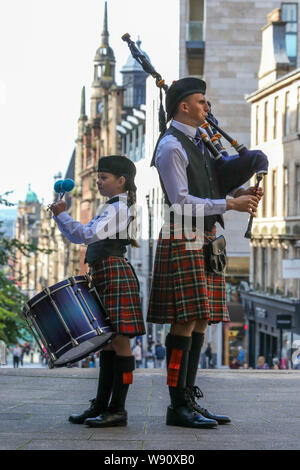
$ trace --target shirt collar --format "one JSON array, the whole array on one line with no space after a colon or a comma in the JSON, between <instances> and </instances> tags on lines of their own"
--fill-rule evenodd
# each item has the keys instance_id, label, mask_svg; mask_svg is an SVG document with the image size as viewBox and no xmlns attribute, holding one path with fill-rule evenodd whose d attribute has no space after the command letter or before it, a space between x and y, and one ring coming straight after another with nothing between
<instances>
[{"instance_id":1,"label":"shirt collar","mask_svg":"<svg viewBox=\"0 0 300 470\"><path fill-rule=\"evenodd\" d=\"M192 138L195 138L196 133L197 129L191 126L180 122L173 119L171 123L172 127L173 126L182 132L186 135Z\"/></svg>"},{"instance_id":2,"label":"shirt collar","mask_svg":"<svg viewBox=\"0 0 300 470\"><path fill-rule=\"evenodd\" d=\"M124 197L127 201L127 197L128 197L126 192L118 194L115 196L113 196L113 198L111 198L105 202L109 202L108 201L116 197L118 197L122 199L124 199Z\"/></svg>"}]
</instances>

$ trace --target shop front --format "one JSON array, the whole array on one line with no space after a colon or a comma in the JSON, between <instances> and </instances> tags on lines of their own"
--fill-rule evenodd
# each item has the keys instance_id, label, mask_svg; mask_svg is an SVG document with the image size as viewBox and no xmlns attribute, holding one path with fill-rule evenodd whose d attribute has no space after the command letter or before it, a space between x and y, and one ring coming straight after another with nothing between
<instances>
[{"instance_id":1,"label":"shop front","mask_svg":"<svg viewBox=\"0 0 300 470\"><path fill-rule=\"evenodd\" d=\"M262 293L249 291L245 292L241 292L241 296L245 314L246 334L246 340L247 346L249 367L256 367L258 357L263 355L270 368L274 366L274 361L277 357L283 367L291 367L291 349L294 341L300 334L300 301L295 299L284 298L277 296L268 296Z\"/></svg>"}]
</instances>

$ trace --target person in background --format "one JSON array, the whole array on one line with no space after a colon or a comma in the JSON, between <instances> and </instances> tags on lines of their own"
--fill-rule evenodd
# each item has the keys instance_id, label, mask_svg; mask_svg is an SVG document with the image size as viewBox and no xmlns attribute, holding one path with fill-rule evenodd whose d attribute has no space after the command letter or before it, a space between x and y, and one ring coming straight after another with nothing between
<instances>
[{"instance_id":1,"label":"person in background","mask_svg":"<svg viewBox=\"0 0 300 470\"><path fill-rule=\"evenodd\" d=\"M269 365L266 363L265 358L264 356L259 356L257 362L256 369L267 369L265 370L269 369Z\"/></svg>"},{"instance_id":2,"label":"person in background","mask_svg":"<svg viewBox=\"0 0 300 470\"><path fill-rule=\"evenodd\" d=\"M155 351L156 367L158 368L162 368L163 366L164 361L165 357L165 349L160 342L158 342L155 347Z\"/></svg>"},{"instance_id":3,"label":"person in background","mask_svg":"<svg viewBox=\"0 0 300 470\"><path fill-rule=\"evenodd\" d=\"M211 366L212 357L212 353L211 344L209 343L208 342L207 347L205 351L206 363L206 368L210 368Z\"/></svg>"},{"instance_id":4,"label":"person in background","mask_svg":"<svg viewBox=\"0 0 300 470\"><path fill-rule=\"evenodd\" d=\"M229 366L231 370L232 369L238 369L240 368L240 364L238 360L236 359L238 358L233 358L233 359Z\"/></svg>"},{"instance_id":5,"label":"person in background","mask_svg":"<svg viewBox=\"0 0 300 470\"><path fill-rule=\"evenodd\" d=\"M17 343L14 348L13 351L13 366L14 368L18 368L19 366L19 364L22 353L21 349L18 343Z\"/></svg>"},{"instance_id":6,"label":"person in background","mask_svg":"<svg viewBox=\"0 0 300 470\"><path fill-rule=\"evenodd\" d=\"M242 366L244 364L245 358L245 352L242 346L238 346L238 354L237 359L240 365Z\"/></svg>"},{"instance_id":7,"label":"person in background","mask_svg":"<svg viewBox=\"0 0 300 470\"><path fill-rule=\"evenodd\" d=\"M141 341L139 340L137 340L137 344L134 346L133 350L133 354L135 358L135 363L137 368L140 368L142 363L142 352Z\"/></svg>"}]
</instances>

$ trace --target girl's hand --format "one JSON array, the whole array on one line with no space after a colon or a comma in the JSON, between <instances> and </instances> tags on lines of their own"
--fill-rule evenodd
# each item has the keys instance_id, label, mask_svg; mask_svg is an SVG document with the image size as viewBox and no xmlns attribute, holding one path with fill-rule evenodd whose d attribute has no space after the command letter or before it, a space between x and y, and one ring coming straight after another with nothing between
<instances>
[{"instance_id":1,"label":"girl's hand","mask_svg":"<svg viewBox=\"0 0 300 470\"><path fill-rule=\"evenodd\" d=\"M57 202L50 205L49 208L52 212L54 216L56 216L60 214L60 213L65 211L67 207L67 205L65 201L63 200L61 200Z\"/></svg>"}]
</instances>

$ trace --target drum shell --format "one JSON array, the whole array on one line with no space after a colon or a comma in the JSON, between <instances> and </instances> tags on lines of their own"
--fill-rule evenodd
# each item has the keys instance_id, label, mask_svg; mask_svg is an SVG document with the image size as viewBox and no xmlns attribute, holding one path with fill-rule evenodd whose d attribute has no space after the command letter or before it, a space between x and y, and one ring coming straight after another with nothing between
<instances>
[{"instance_id":1,"label":"drum shell","mask_svg":"<svg viewBox=\"0 0 300 470\"><path fill-rule=\"evenodd\" d=\"M95 290L91 288L86 276L78 276L60 282L44 290L28 301L23 313L33 326L53 362L53 367L59 367L73 363L100 349L109 341L114 334L103 306ZM79 343L76 347L73 342Z\"/></svg>"}]
</instances>

